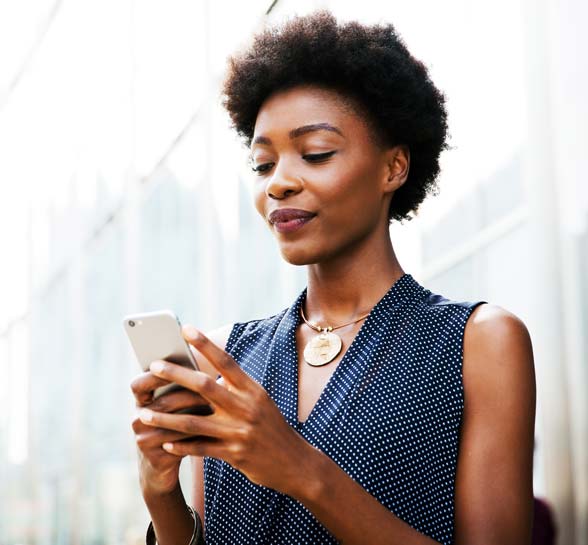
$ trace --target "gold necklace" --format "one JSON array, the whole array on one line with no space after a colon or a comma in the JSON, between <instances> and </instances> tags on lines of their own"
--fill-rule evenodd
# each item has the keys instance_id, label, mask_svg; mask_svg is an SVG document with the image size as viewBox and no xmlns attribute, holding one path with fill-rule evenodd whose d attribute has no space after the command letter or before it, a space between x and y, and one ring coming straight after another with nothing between
<instances>
[{"instance_id":1,"label":"gold necklace","mask_svg":"<svg viewBox=\"0 0 588 545\"><path fill-rule=\"evenodd\" d=\"M313 337L306 345L304 351L304 358L306 362L312 366L322 366L327 364L333 360L340 352L342 347L342 339L336 334L332 333L333 330L358 322L368 316L369 312L363 316L355 320L339 326L335 327L328 326L322 327L306 320L301 303L300 310L302 318L307 325L320 333Z\"/></svg>"}]
</instances>

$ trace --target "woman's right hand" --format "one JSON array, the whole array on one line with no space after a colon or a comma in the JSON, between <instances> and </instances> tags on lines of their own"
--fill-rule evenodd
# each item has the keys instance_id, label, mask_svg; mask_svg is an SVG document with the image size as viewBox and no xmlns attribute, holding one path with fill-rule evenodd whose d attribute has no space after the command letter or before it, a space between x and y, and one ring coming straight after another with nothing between
<instances>
[{"instance_id":1,"label":"woman's right hand","mask_svg":"<svg viewBox=\"0 0 588 545\"><path fill-rule=\"evenodd\" d=\"M192 436L187 434L150 426L143 423L137 414L132 423L132 427L135 436L139 460L140 481L143 494L164 494L172 491L179 485L179 469L182 458L167 452L162 448L162 443L181 440ZM159 411L171 413L186 409L204 415L210 407L207 401L198 394L184 388L171 391L165 393L154 400L153 393L155 389L170 383L147 371L134 378L131 383L131 389L135 397L138 411L144 407Z\"/></svg>"}]
</instances>

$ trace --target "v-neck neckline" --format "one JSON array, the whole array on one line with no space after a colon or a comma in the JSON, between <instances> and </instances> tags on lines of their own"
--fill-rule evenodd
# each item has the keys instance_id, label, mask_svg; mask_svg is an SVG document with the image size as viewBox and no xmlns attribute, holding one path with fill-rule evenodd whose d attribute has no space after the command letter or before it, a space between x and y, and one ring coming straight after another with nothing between
<instances>
[{"instance_id":1,"label":"v-neck neckline","mask_svg":"<svg viewBox=\"0 0 588 545\"><path fill-rule=\"evenodd\" d=\"M301 321L300 308L307 294L306 286L282 318L270 347L266 388L275 393L274 399L288 422L302 434L316 424L319 428L327 425L327 417L334 415L343 402L346 395L361 372L369 363L371 353L378 343L383 328L374 323L382 313L390 313L398 303L402 302L408 297L411 287L418 284L409 273L405 273L396 280L382 297L374 306L355 335L337 366L322 390L310 413L304 422L298 421L298 406L299 366L296 330ZM326 412L325 417L320 416Z\"/></svg>"}]
</instances>

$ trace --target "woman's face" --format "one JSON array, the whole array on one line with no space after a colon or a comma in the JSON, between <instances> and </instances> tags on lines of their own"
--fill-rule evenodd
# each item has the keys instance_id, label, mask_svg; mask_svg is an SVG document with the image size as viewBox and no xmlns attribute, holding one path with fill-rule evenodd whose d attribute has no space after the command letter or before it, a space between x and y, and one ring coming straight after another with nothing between
<instances>
[{"instance_id":1,"label":"woman's face","mask_svg":"<svg viewBox=\"0 0 588 545\"><path fill-rule=\"evenodd\" d=\"M402 148L383 149L377 145L366 121L350 107L343 97L334 91L312 86L299 86L274 93L262 105L257 116L251 149L255 206L270 228L279 243L282 256L290 263L299 265L317 263L349 252L369 239L388 231L388 209L393 192L405 181L408 170L408 157ZM312 213L311 219L271 223L270 213L278 209L296 209Z\"/></svg>"}]
</instances>

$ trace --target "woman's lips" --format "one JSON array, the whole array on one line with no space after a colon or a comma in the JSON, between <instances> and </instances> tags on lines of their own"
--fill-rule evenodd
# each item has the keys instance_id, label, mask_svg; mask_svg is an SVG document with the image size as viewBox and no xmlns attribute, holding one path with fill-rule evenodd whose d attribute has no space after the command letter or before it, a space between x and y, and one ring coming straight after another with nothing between
<instances>
[{"instance_id":1,"label":"woman's lips","mask_svg":"<svg viewBox=\"0 0 588 545\"><path fill-rule=\"evenodd\" d=\"M274 227L278 232L287 233L293 232L299 229L304 225L310 221L317 216L311 216L307 217L297 218L287 221L281 222L277 222L273 223Z\"/></svg>"},{"instance_id":2,"label":"woman's lips","mask_svg":"<svg viewBox=\"0 0 588 545\"><path fill-rule=\"evenodd\" d=\"M311 220L317 214L307 210L295 208L287 208L283 207L272 210L268 217L269 222L273 225L278 232L285 233L290 233L299 229Z\"/></svg>"}]
</instances>

